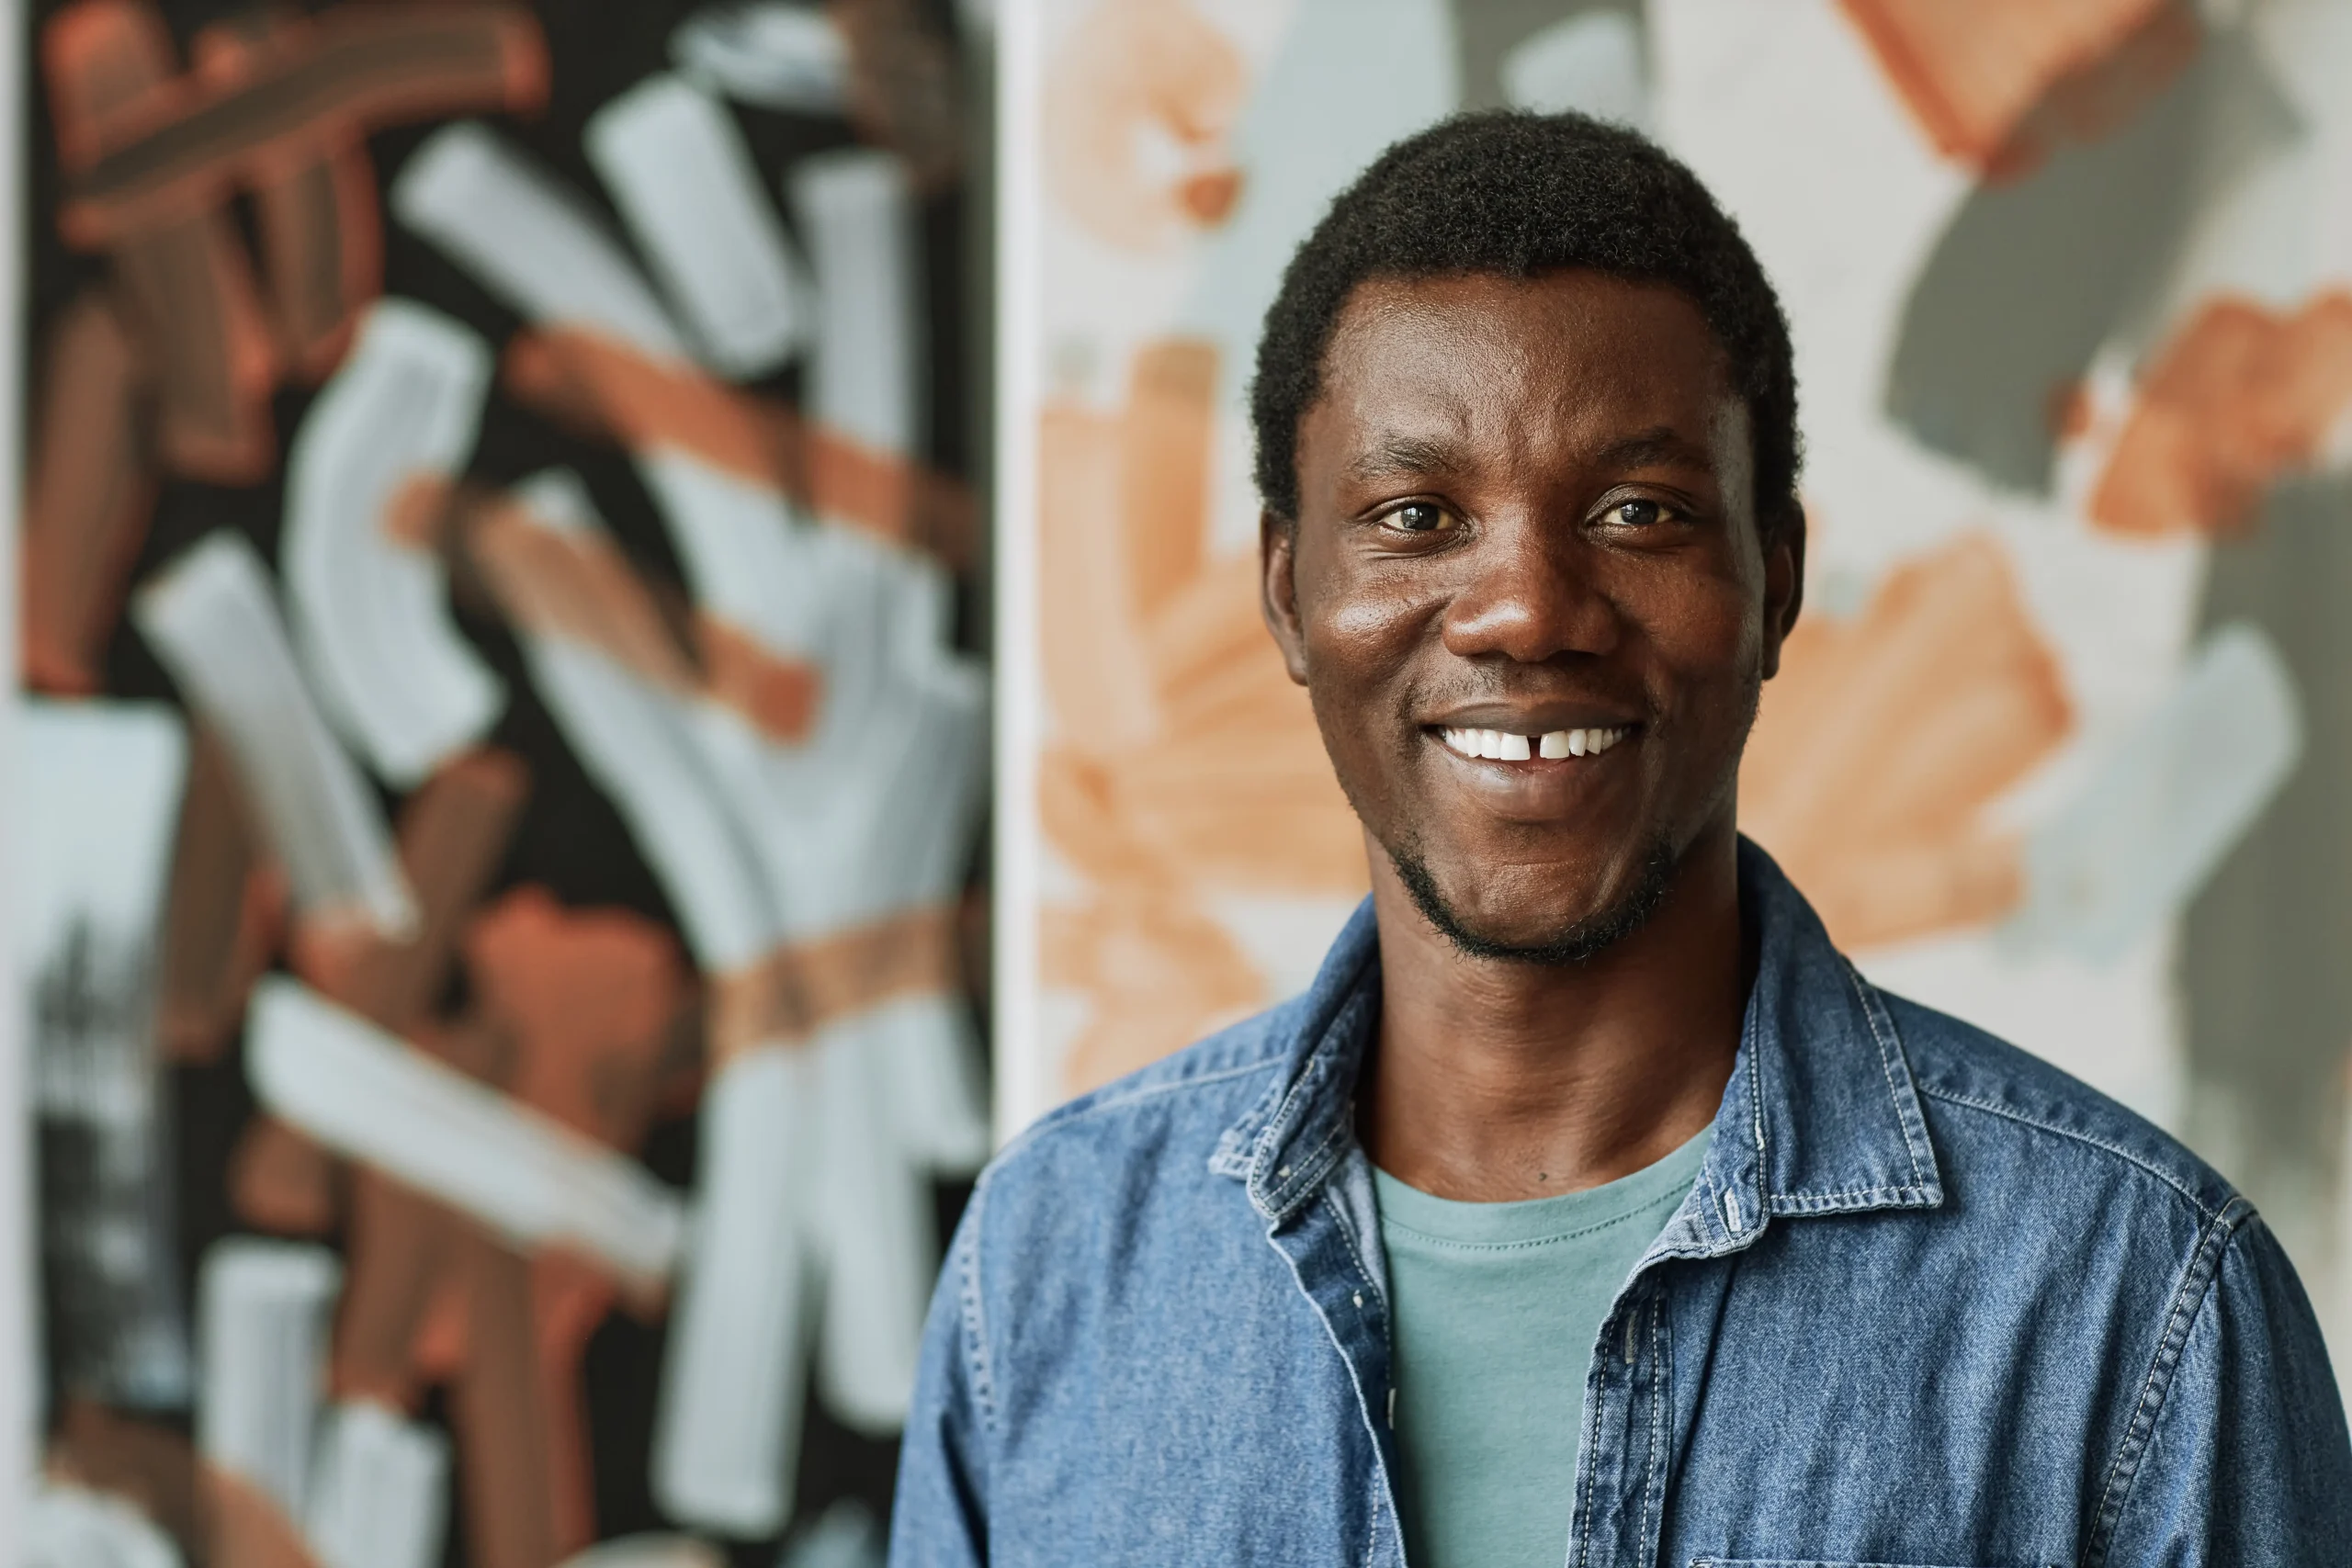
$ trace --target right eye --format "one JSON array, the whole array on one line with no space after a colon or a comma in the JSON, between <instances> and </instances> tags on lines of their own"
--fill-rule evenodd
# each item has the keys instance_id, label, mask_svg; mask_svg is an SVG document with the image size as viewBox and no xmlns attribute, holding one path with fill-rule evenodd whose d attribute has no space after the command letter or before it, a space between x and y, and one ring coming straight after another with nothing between
<instances>
[{"instance_id":1,"label":"right eye","mask_svg":"<svg viewBox=\"0 0 2352 1568\"><path fill-rule=\"evenodd\" d=\"M1439 531L1448 526L1449 521L1442 508L1435 503L1425 502L1408 502L1392 508L1383 519L1391 525L1407 532L1424 533Z\"/></svg>"}]
</instances>

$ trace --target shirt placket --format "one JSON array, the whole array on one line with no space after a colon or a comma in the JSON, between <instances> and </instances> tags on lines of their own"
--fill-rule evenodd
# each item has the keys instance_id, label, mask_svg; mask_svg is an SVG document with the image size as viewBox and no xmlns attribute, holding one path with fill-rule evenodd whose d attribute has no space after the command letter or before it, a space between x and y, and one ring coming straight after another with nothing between
<instances>
[{"instance_id":1,"label":"shirt placket","mask_svg":"<svg viewBox=\"0 0 2352 1568\"><path fill-rule=\"evenodd\" d=\"M1364 1508L1353 1539L1342 1543L1346 1562L1370 1568L1403 1568L1404 1560L1395 1503L1391 1325L1386 1299L1336 1195L1327 1189L1272 1232L1272 1242L1289 1262L1297 1281L1348 1369L1356 1399L1354 1420L1343 1420L1339 1446Z\"/></svg>"},{"instance_id":2,"label":"shirt placket","mask_svg":"<svg viewBox=\"0 0 2352 1568\"><path fill-rule=\"evenodd\" d=\"M1585 1429L1581 1435L1576 1498L1566 1557L1567 1568L1655 1568L1660 1534L1672 1416L1668 1318L1657 1276L1644 1272L1620 1296L1599 1337L1587 1380Z\"/></svg>"}]
</instances>

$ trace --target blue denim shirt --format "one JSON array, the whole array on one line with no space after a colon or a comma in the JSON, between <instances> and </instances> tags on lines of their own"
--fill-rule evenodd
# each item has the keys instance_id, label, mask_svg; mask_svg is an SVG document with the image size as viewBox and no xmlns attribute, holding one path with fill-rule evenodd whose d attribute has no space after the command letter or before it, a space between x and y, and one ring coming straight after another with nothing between
<instances>
[{"instance_id":1,"label":"blue denim shirt","mask_svg":"<svg viewBox=\"0 0 2352 1568\"><path fill-rule=\"evenodd\" d=\"M2352 1563L2352 1443L2310 1304L2276 1242L2244 1198L2168 1137L2034 1057L1862 981L1767 856L1742 845L1742 896L1761 951L1736 1063L1696 1187L1620 1291L1590 1359L1566 1565L1757 1563L1996 1568ZM1357 912L1308 994L1059 1110L1012 1143L982 1178L958 1231L936 1295L901 1465L890 1559L898 1568L1402 1563L1392 1483L1389 1322L1371 1168L1353 1134L1351 1094L1380 1008L1370 909Z\"/></svg>"}]
</instances>

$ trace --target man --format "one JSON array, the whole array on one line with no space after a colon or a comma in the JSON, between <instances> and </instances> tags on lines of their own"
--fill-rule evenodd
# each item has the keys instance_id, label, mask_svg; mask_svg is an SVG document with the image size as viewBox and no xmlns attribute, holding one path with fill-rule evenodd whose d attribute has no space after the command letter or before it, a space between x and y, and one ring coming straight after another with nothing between
<instances>
[{"instance_id":1,"label":"man","mask_svg":"<svg viewBox=\"0 0 2352 1568\"><path fill-rule=\"evenodd\" d=\"M941 1282L901 1468L893 1562L933 1564L2311 1564L2352 1562L2352 1445L2309 1304L2274 1239L2243 1198L2165 1136L2035 1059L1860 979L1770 859L1736 834L1736 769L1760 693L1799 611L1804 543L1790 343L1753 254L1689 172L1637 136L1572 117L1457 118L1393 148L1340 197L1295 257L1265 326L1255 386L1265 616L1364 828L1374 889L1307 995L1051 1114L1001 1155L971 1201Z\"/></svg>"}]
</instances>

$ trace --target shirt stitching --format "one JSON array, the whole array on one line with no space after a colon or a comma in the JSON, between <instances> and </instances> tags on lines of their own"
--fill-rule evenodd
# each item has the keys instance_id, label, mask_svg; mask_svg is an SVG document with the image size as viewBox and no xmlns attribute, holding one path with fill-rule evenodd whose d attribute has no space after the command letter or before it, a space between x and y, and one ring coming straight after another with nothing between
<instances>
[{"instance_id":1,"label":"shirt stitching","mask_svg":"<svg viewBox=\"0 0 2352 1568\"><path fill-rule=\"evenodd\" d=\"M1600 1379L1600 1388L1592 1387L1606 1361L1606 1355L1595 1356L1589 1370L1580 1471L1575 1560L1577 1568L1589 1563L1591 1544L1590 1527L1594 1473L1597 1469L1600 1399L1594 1395L1605 1393L1605 1379Z\"/></svg>"},{"instance_id":2,"label":"shirt stitching","mask_svg":"<svg viewBox=\"0 0 2352 1568\"><path fill-rule=\"evenodd\" d=\"M1038 1121L1014 1138L997 1155L995 1164L1001 1168L1030 1145L1057 1132L1078 1125L1099 1115L1182 1090L1221 1082L1281 1066L1284 1058L1278 1054L1231 1067L1133 1089L1078 1109L1064 1109Z\"/></svg>"},{"instance_id":3,"label":"shirt stitching","mask_svg":"<svg viewBox=\"0 0 2352 1568\"><path fill-rule=\"evenodd\" d=\"M978 1240L982 1224L988 1185L984 1180L976 1186L971 1201L971 1220L957 1244L959 1283L967 1372L988 1432L996 1436L998 1422L991 1365L986 1342L985 1314L980 1285Z\"/></svg>"},{"instance_id":4,"label":"shirt stitching","mask_svg":"<svg viewBox=\"0 0 2352 1568\"><path fill-rule=\"evenodd\" d=\"M2052 1124L2008 1106L1925 1085L1920 1091L1928 1098L1962 1107L1974 1109L2054 1135L2097 1148L2135 1167L2174 1190L2194 1209L2200 1218L2210 1222L2223 1211L2212 1210L2176 1177L2118 1145L2086 1133ZM2244 1201L2233 1196L2231 1202Z\"/></svg>"},{"instance_id":5,"label":"shirt stitching","mask_svg":"<svg viewBox=\"0 0 2352 1568\"><path fill-rule=\"evenodd\" d=\"M2131 1423L2107 1474L2084 1568L2098 1568L2107 1559L2118 1524L2179 1363L2188 1336L2210 1294L2221 1256L2253 1207L2244 1198L2234 1198L2206 1225L2177 1288Z\"/></svg>"},{"instance_id":6,"label":"shirt stitching","mask_svg":"<svg viewBox=\"0 0 2352 1568\"><path fill-rule=\"evenodd\" d=\"M1652 1520L1663 1466L1664 1435L1663 1386L1669 1360L1660 1345L1664 1311L1662 1299L1654 1295L1648 1303L1650 1356L1647 1371L1650 1382L1650 1450L1645 1472L1640 1543L1638 1550L1655 1561Z\"/></svg>"},{"instance_id":7,"label":"shirt stitching","mask_svg":"<svg viewBox=\"0 0 2352 1568\"><path fill-rule=\"evenodd\" d=\"M1903 1115L1901 1094L1895 1077L1894 1049L1886 1032L1882 1031L1878 1011L1860 977L1850 963L1844 963L1844 967L1849 985L1860 1007L1878 1049L1893 1107L1905 1140L1915 1184L1924 1184L1925 1179L1908 1120Z\"/></svg>"}]
</instances>

